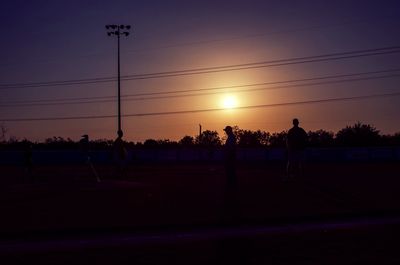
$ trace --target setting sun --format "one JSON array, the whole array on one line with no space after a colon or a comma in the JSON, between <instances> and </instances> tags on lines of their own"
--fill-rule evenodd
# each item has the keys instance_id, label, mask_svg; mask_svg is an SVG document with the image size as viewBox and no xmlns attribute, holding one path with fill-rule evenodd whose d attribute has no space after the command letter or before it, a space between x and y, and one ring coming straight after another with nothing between
<instances>
[{"instance_id":1,"label":"setting sun","mask_svg":"<svg viewBox=\"0 0 400 265\"><path fill-rule=\"evenodd\" d=\"M222 107L226 109L232 109L236 107L237 107L237 101L236 97L231 95L229 95L225 96L222 100Z\"/></svg>"}]
</instances>

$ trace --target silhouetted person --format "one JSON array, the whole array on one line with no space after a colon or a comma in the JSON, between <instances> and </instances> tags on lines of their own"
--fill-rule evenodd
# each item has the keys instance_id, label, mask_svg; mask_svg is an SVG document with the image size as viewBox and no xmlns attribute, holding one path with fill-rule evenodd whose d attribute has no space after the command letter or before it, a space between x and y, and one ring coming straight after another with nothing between
<instances>
[{"instance_id":1,"label":"silhouetted person","mask_svg":"<svg viewBox=\"0 0 400 265\"><path fill-rule=\"evenodd\" d=\"M285 180L303 174L304 166L305 154L305 150L307 143L307 134L303 128L299 127L299 121L295 118L293 121L293 126L288 132L286 142L288 154L287 170L287 174Z\"/></svg>"},{"instance_id":2,"label":"silhouetted person","mask_svg":"<svg viewBox=\"0 0 400 265\"><path fill-rule=\"evenodd\" d=\"M227 216L224 216L229 219L233 217L236 213L237 201L237 187L236 164L236 137L234 134L231 126L226 126L224 130L227 135L227 139L224 146L224 163L226 175L225 201L226 212Z\"/></svg>"},{"instance_id":3,"label":"silhouetted person","mask_svg":"<svg viewBox=\"0 0 400 265\"><path fill-rule=\"evenodd\" d=\"M118 178L125 178L126 170L126 163L128 154L126 148L125 149L125 144L122 138L123 134L122 130L118 130L117 134L118 136L114 142L113 147L113 154L116 167L116 174Z\"/></svg>"},{"instance_id":4,"label":"silhouetted person","mask_svg":"<svg viewBox=\"0 0 400 265\"><path fill-rule=\"evenodd\" d=\"M89 136L87 134L80 136L82 137L80 141L79 140L80 146L80 147L84 155L85 161L88 159L89 155Z\"/></svg>"},{"instance_id":5,"label":"silhouetted person","mask_svg":"<svg viewBox=\"0 0 400 265\"><path fill-rule=\"evenodd\" d=\"M83 153L85 162L91 169L96 178L96 182L100 182L100 178L91 161L90 152L90 146L89 137L86 133L85 135L82 135L82 137L80 141L80 146Z\"/></svg>"}]
</instances>

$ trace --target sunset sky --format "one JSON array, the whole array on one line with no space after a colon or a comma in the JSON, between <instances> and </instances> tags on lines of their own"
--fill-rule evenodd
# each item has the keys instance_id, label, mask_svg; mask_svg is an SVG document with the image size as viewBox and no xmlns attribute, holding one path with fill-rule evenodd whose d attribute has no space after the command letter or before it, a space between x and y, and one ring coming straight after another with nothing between
<instances>
[{"instance_id":1,"label":"sunset sky","mask_svg":"<svg viewBox=\"0 0 400 265\"><path fill-rule=\"evenodd\" d=\"M203 130L217 130L222 136L225 125L238 125L241 129L262 130L273 132L289 129L293 118L299 118L301 126L308 131L320 129L335 131L358 121L371 124L386 134L400 132L400 1L394 1L114 1L16 1L2 3L0 20L1 38L0 61L0 123L8 129L7 135L37 141L56 136L78 140L82 134L89 134L92 139L115 139L117 128L117 81L117 38L107 36L106 24L128 24L132 26L129 37L121 37L121 61L122 127L127 141L142 141L149 138L178 140L187 135L196 136L201 123Z\"/></svg>"}]
</instances>

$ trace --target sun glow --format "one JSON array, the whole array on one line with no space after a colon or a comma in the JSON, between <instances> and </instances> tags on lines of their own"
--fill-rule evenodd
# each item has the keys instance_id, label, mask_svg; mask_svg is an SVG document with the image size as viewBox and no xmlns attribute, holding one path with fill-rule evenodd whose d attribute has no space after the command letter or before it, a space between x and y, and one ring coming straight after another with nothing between
<instances>
[{"instance_id":1,"label":"sun glow","mask_svg":"<svg viewBox=\"0 0 400 265\"><path fill-rule=\"evenodd\" d=\"M238 106L236 97L231 95L228 95L226 96L222 99L222 107L225 109L232 109Z\"/></svg>"}]
</instances>

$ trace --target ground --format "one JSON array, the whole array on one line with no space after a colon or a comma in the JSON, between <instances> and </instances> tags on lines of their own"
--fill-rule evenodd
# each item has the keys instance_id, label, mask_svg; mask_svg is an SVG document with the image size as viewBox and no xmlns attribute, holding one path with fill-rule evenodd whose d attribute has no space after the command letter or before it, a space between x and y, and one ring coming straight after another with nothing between
<instances>
[{"instance_id":1,"label":"ground","mask_svg":"<svg viewBox=\"0 0 400 265\"><path fill-rule=\"evenodd\" d=\"M281 181L285 171L285 163L238 163L238 200L234 211L227 212L224 201L224 188L225 178L223 166L216 162L197 162L193 163L139 163L130 165L124 179L115 179L113 175L114 169L109 165L94 165L102 180L99 184L87 165L62 165L34 167L34 178L26 177L23 169L16 167L3 167L1 171L4 184L0 190L1 231L0 258L8 261L1 264L135 264L354 264L400 264L397 239L400 235L400 193L398 193L400 165L394 162L368 163L308 163L303 176L288 182Z\"/></svg>"}]
</instances>

